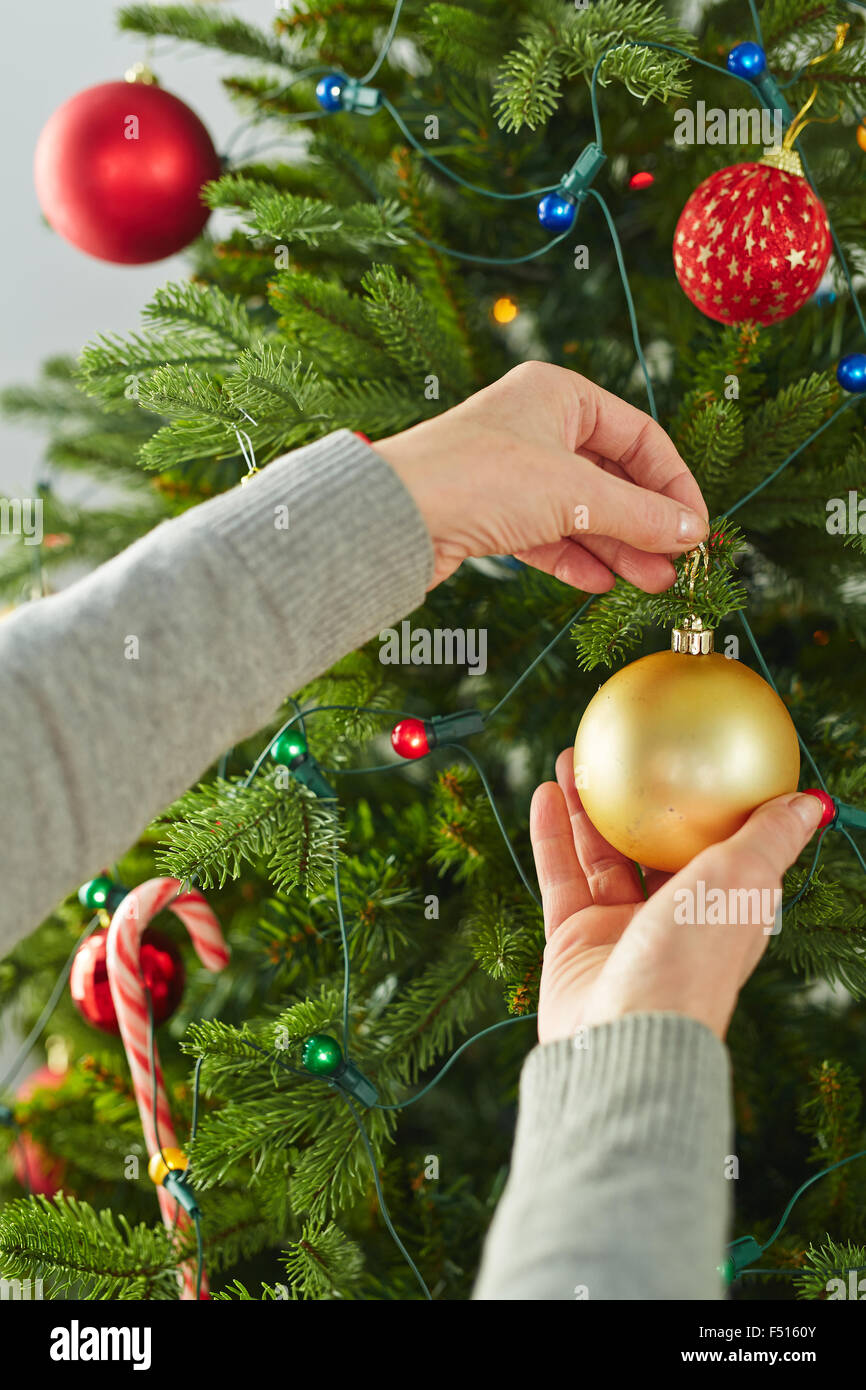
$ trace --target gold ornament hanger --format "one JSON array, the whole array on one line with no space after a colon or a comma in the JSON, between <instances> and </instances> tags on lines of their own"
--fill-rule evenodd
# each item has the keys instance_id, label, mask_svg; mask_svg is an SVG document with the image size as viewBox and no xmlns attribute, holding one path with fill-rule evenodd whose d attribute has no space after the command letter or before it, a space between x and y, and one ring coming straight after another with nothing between
<instances>
[{"instance_id":1,"label":"gold ornament hanger","mask_svg":"<svg viewBox=\"0 0 866 1390\"><path fill-rule=\"evenodd\" d=\"M808 124L812 123L829 124L839 120L839 113L832 117L826 118L809 117L807 114L817 98L819 87L816 83L807 99L790 124L783 138L782 145L766 149L760 163L767 164L800 177L804 176L801 160L793 145ZM836 37L831 48L810 60L806 67L817 65L840 51L844 44L850 27L850 23L841 23L836 26Z\"/></svg>"},{"instance_id":2,"label":"gold ornament hanger","mask_svg":"<svg viewBox=\"0 0 866 1390\"><path fill-rule=\"evenodd\" d=\"M689 604L693 611L682 626L673 628L671 634L671 651L692 655L707 655L713 653L713 629L705 627L701 619L693 612L695 584L702 562L705 581L709 571L709 552L706 543L700 543L694 550L688 553L692 559L689 568Z\"/></svg>"}]
</instances>

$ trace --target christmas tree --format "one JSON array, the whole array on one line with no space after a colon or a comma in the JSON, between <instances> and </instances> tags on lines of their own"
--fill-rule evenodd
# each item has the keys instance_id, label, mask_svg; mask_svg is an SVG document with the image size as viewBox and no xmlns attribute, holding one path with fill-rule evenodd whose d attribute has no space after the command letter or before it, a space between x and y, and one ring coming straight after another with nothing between
<instances>
[{"instance_id":1,"label":"christmas tree","mask_svg":"<svg viewBox=\"0 0 866 1390\"><path fill-rule=\"evenodd\" d=\"M343 427L380 439L448 408L524 359L552 360L655 412L699 480L714 520L706 571L682 561L676 589L652 598L624 582L594 601L506 558L464 566L410 619L414 630L486 634L484 664L388 662L374 641L287 699L258 737L232 749L108 871L115 885L170 874L204 893L232 949L230 964L215 977L199 968L178 924L166 926L185 958L186 988L158 1041L175 1124L191 1164L211 1295L229 1299L466 1299L507 1170L520 1065L531 1046L544 939L526 828L528 800L612 668L669 644L668 627L697 615L778 688L833 798L851 808L866 801L862 699L866 629L858 488L866 461L858 404L866 326L852 286L865 268L860 93L866 72L865 18L857 5L796 0L690 6L638 0L466 0L466 4L291 0L265 33L213 6L129 5L118 12L124 32L217 49L238 59L227 84L245 128L205 201L234 215L229 233L206 232L190 249L191 278L160 290L127 337L89 342L76 360L50 359L38 384L5 392L6 413L45 425L53 473L82 472L114 485L117 500L99 510L73 507L46 484L42 547L13 546L0 556L7 602L34 601L69 565L101 563L150 529L295 447ZM838 824L788 875L784 924L742 997L730 1031L737 1119L736 1238L737 1297L824 1298L830 1279L866 1265L866 1160L843 1162L866 1147L860 1083L866 1062L866 864ZM123 1045L87 1025L57 981L109 888L68 899L0 964L0 991L24 1038L37 1022L66 1059L27 1094L4 1093L0 1276L43 1281L47 1297L176 1299L179 1265L197 1261L192 1227L179 1237L160 1222ZM671 253L680 213L699 184L717 171L762 157L746 114L782 108L787 131L808 102L809 129L795 141L836 236L827 275L796 311L779 295L753 314L719 283L702 293ZM388 734L411 715L396 745L423 758L396 758ZM807 1179L833 1167L804 1191L777 1232L787 1202ZM471 709L484 717L436 723Z\"/></svg>"}]
</instances>

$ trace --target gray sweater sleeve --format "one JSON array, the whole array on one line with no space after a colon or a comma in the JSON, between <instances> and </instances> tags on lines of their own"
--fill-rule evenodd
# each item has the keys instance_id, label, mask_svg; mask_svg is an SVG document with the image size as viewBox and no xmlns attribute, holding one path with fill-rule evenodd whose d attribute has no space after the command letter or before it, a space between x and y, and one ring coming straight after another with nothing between
<instances>
[{"instance_id":1,"label":"gray sweater sleeve","mask_svg":"<svg viewBox=\"0 0 866 1390\"><path fill-rule=\"evenodd\" d=\"M579 1048L570 1039L537 1046L527 1057L521 1078L519 1114L509 1179L492 1223L474 1296L478 1300L565 1300L713 1300L724 1296L718 1267L723 1261L728 1222L729 1186L724 1177L726 1157L731 1153L732 1133L728 1053L717 1037L697 1021L672 1013L646 1013L588 1029Z\"/></svg>"},{"instance_id":2,"label":"gray sweater sleeve","mask_svg":"<svg viewBox=\"0 0 866 1390\"><path fill-rule=\"evenodd\" d=\"M36 925L60 899L125 852L149 821L228 748L262 727L285 695L422 602L432 575L433 547L421 516L400 480L372 448L341 431L273 463L246 484L169 522L66 591L25 607L0 623L0 956ZM511 1175L487 1243L476 1298L569 1299L583 1286L590 1297L717 1297L726 1203L721 1167L729 1142L727 1061L723 1046L700 1025L672 1015L646 1015L591 1030L586 1051L561 1043L536 1048L525 1065Z\"/></svg>"},{"instance_id":3,"label":"gray sweater sleeve","mask_svg":"<svg viewBox=\"0 0 866 1390\"><path fill-rule=\"evenodd\" d=\"M221 753L267 723L286 695L422 602L432 575L433 548L425 523L403 483L372 448L343 430L270 464L247 483L164 524L86 578L57 595L25 606L0 623L0 736L0 957L69 893L125 852L152 818L193 782Z\"/></svg>"}]
</instances>

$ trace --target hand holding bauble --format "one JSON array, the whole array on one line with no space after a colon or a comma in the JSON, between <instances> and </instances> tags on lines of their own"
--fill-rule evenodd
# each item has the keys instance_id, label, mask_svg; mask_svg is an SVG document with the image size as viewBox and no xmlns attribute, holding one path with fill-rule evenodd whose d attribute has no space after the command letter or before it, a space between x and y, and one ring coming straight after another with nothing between
<instances>
[{"instance_id":1,"label":"hand holding bauble","mask_svg":"<svg viewBox=\"0 0 866 1390\"><path fill-rule=\"evenodd\" d=\"M676 872L704 849L736 832L755 808L772 797L796 790L800 763L797 733L783 701L759 675L738 661L712 651L712 634L698 627L674 629L673 649L645 657L617 671L589 702L578 729L574 749L575 784L590 820L611 845L637 862L653 869Z\"/></svg>"}]
</instances>

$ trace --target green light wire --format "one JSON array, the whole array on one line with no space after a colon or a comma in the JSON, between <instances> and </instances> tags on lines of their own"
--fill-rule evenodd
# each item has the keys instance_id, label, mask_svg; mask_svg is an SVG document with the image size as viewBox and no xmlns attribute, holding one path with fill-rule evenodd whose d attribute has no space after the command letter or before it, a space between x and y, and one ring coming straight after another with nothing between
<instances>
[{"instance_id":1,"label":"green light wire","mask_svg":"<svg viewBox=\"0 0 866 1390\"><path fill-rule=\"evenodd\" d=\"M422 1276L396 1231L392 1223L381 1185L378 1170L370 1141L360 1116L351 1098L346 1092L341 1092L351 1112L356 1123L370 1163L380 1209L385 1224L394 1242L414 1274L427 1300L432 1301L432 1296Z\"/></svg>"},{"instance_id":2,"label":"green light wire","mask_svg":"<svg viewBox=\"0 0 866 1390\"><path fill-rule=\"evenodd\" d=\"M375 1103L371 1108L386 1111L395 1111L404 1109L419 1100L435 1087L465 1050L478 1040L500 1029L537 1018L536 1012L518 1017L511 1017L500 1021L482 1030L464 1041L445 1063L437 1074L419 1091L409 1098L399 1103Z\"/></svg>"},{"instance_id":3,"label":"green light wire","mask_svg":"<svg viewBox=\"0 0 866 1390\"><path fill-rule=\"evenodd\" d=\"M847 827L843 826L839 826L838 828L846 839L851 847L862 868L866 873L866 861L861 853L859 848L854 840Z\"/></svg>"},{"instance_id":4,"label":"green light wire","mask_svg":"<svg viewBox=\"0 0 866 1390\"><path fill-rule=\"evenodd\" d=\"M379 53L373 65L363 77L358 80L360 85L365 85L375 77L389 53L396 31L404 0L396 0L396 2L388 30Z\"/></svg>"},{"instance_id":5,"label":"green light wire","mask_svg":"<svg viewBox=\"0 0 866 1390\"><path fill-rule=\"evenodd\" d=\"M338 849L335 843L333 860L334 866L334 879L335 897L344 961L344 977L342 1027L344 1056L348 1056L349 1044L349 1003L350 981L350 959L348 941L341 893Z\"/></svg>"},{"instance_id":6,"label":"green light wire","mask_svg":"<svg viewBox=\"0 0 866 1390\"><path fill-rule=\"evenodd\" d=\"M771 672L765 660L745 614L741 611L738 615L765 679L777 695L779 694ZM783 905L783 911L801 899L807 889L815 872L825 832L835 826L832 822L823 828L817 844L814 859L804 884L793 899ZM824 778L806 743L795 726L795 731L799 745L811 767L823 791L830 795ZM860 865L866 874L866 861L846 826L837 826L850 845Z\"/></svg>"},{"instance_id":7,"label":"green light wire","mask_svg":"<svg viewBox=\"0 0 866 1390\"><path fill-rule=\"evenodd\" d=\"M522 881L539 907L541 903L528 882L520 864L497 807L488 782L479 764L472 754L461 743L441 742L414 762L420 762L442 749L452 748L464 754L473 764L481 780L499 830ZM400 770L406 767L405 761L372 767L347 770L347 774L353 773L358 774ZM332 773L341 774L342 769L322 769ZM345 941L345 929L341 919L341 935ZM342 911L340 901L338 896L338 913ZM348 978L344 987L348 988Z\"/></svg>"},{"instance_id":8,"label":"green light wire","mask_svg":"<svg viewBox=\"0 0 866 1390\"><path fill-rule=\"evenodd\" d=\"M148 1046L152 1084L152 1121L158 1149L164 1165L169 1169L159 1132L157 1093L157 1070L155 1048L155 1024L151 991L144 985L144 993L147 1006L148 1020ZM191 1212L196 1238L196 1301L200 1301L204 1269L203 1239L200 1216ZM191 1138L195 1136L197 1124L199 1078L203 1058L199 1058L195 1069L194 1088L193 1115ZM173 1232L176 1228L181 1205L175 1200ZM185 1172L190 1173L190 1165Z\"/></svg>"},{"instance_id":9,"label":"green light wire","mask_svg":"<svg viewBox=\"0 0 866 1390\"><path fill-rule=\"evenodd\" d=\"M533 252L517 257L490 257L464 252L459 252L435 242L416 232L411 232L413 239L431 248L456 260L481 264L505 266L523 264L534 260L545 254L572 232L574 224L572 226Z\"/></svg>"},{"instance_id":10,"label":"green light wire","mask_svg":"<svg viewBox=\"0 0 866 1390\"><path fill-rule=\"evenodd\" d=\"M779 694L771 672L765 660L752 630L743 611L737 614L765 678L775 693ZM827 786L819 769L807 745L795 727L798 742L823 790L828 793Z\"/></svg>"},{"instance_id":11,"label":"green light wire","mask_svg":"<svg viewBox=\"0 0 866 1390\"><path fill-rule=\"evenodd\" d=\"M857 1158L866 1158L866 1147L853 1154L849 1154L847 1158L842 1158L836 1163L831 1163L830 1168L825 1168L819 1173L815 1173L799 1186L781 1216L780 1222L765 1244L760 1247L760 1254L766 1254L774 1240L780 1235L783 1228L794 1207L795 1201L806 1191L806 1187L810 1187L829 1173L834 1173L837 1168L844 1168L845 1163L852 1163Z\"/></svg>"},{"instance_id":12,"label":"green light wire","mask_svg":"<svg viewBox=\"0 0 866 1390\"><path fill-rule=\"evenodd\" d=\"M535 668L580 618L596 600L597 595L592 595L568 620L565 624L535 658L505 694L485 717L485 724L489 724L492 719L496 716L506 702L524 682Z\"/></svg>"},{"instance_id":13,"label":"green light wire","mask_svg":"<svg viewBox=\"0 0 866 1390\"><path fill-rule=\"evenodd\" d=\"M152 1084L152 1121L158 1150L164 1164L168 1167L159 1132L157 1096L157 1072L155 1048L155 1027L152 1000L150 991L145 984L143 988L147 1006L148 1020L148 1047L150 1063Z\"/></svg>"},{"instance_id":14,"label":"green light wire","mask_svg":"<svg viewBox=\"0 0 866 1390\"><path fill-rule=\"evenodd\" d=\"M245 1038L240 1038L244 1044L295 1075L301 1076L305 1081L318 1081L329 1086L333 1090L338 1092L346 1102L354 1118L370 1164L382 1216L391 1237L420 1284L426 1298L432 1301L432 1297L417 1267L393 1226L382 1189L375 1158L369 1138L360 1116L350 1096L337 1082L313 1075L294 1067L283 1059Z\"/></svg>"},{"instance_id":15,"label":"green light wire","mask_svg":"<svg viewBox=\"0 0 866 1390\"><path fill-rule=\"evenodd\" d=\"M495 200L504 201L518 201L533 198L556 190L558 184L549 185L515 194L507 194L484 188L470 183L433 155L419 142L388 98L383 98L381 105L389 113L401 132L412 147L424 157L426 161L446 175L454 182L467 190Z\"/></svg>"},{"instance_id":16,"label":"green light wire","mask_svg":"<svg viewBox=\"0 0 866 1390\"><path fill-rule=\"evenodd\" d=\"M749 7L754 25L758 42L763 48L763 39L760 21L755 0L748 0Z\"/></svg>"},{"instance_id":17,"label":"green light wire","mask_svg":"<svg viewBox=\"0 0 866 1390\"><path fill-rule=\"evenodd\" d=\"M491 807L495 820L504 840L521 881L533 900L540 909L542 905L540 898L530 883L525 873L508 835L495 801L493 794L486 776L480 764L471 751L461 744L457 743L442 743L438 747L450 747L461 753L473 766L481 782Z\"/></svg>"},{"instance_id":18,"label":"green light wire","mask_svg":"<svg viewBox=\"0 0 866 1390\"><path fill-rule=\"evenodd\" d=\"M11 1062L0 1085L0 1091L7 1089L32 1048L38 1040L64 989L79 949L99 925L99 915L96 914L78 939L60 972L48 1000L39 1015L36 1021Z\"/></svg>"},{"instance_id":19,"label":"green light wire","mask_svg":"<svg viewBox=\"0 0 866 1390\"><path fill-rule=\"evenodd\" d=\"M848 264L829 214L826 214L827 222L838 261L842 269L852 303L862 331L866 336L866 319L863 312L858 295L853 283ZM820 199L820 195L814 181L805 157L799 147L799 137L795 142L805 176L815 196Z\"/></svg>"},{"instance_id":20,"label":"green light wire","mask_svg":"<svg viewBox=\"0 0 866 1390\"><path fill-rule=\"evenodd\" d=\"M297 717L302 734L306 740L307 733L304 716L304 712L298 702L293 696L288 696L288 702L292 707Z\"/></svg>"},{"instance_id":21,"label":"green light wire","mask_svg":"<svg viewBox=\"0 0 866 1390\"><path fill-rule=\"evenodd\" d=\"M827 825L822 829L817 842L811 866L803 884L794 897L781 905L782 912L787 911L803 898L809 887L816 871L824 837L831 826Z\"/></svg>"},{"instance_id":22,"label":"green light wire","mask_svg":"<svg viewBox=\"0 0 866 1390\"><path fill-rule=\"evenodd\" d=\"M269 740L257 759L241 785L244 789L249 787L269 754L270 749L279 737L301 719L317 713L337 710L386 714L404 718L412 718L419 717L410 712L381 707L346 705L348 704L331 704L312 707L291 716L276 732Z\"/></svg>"},{"instance_id":23,"label":"green light wire","mask_svg":"<svg viewBox=\"0 0 866 1390\"><path fill-rule=\"evenodd\" d=\"M285 150L285 137L277 137L251 150L245 151L238 155L226 172L234 172L238 169L272 150L277 149ZM286 114L281 119L286 123L301 122L318 119L322 119L331 114L323 110Z\"/></svg>"},{"instance_id":24,"label":"green light wire","mask_svg":"<svg viewBox=\"0 0 866 1390\"><path fill-rule=\"evenodd\" d=\"M627 307L635 351L644 379L650 412L654 420L658 423L658 415L649 370L641 346L636 312L632 296L628 274L625 265L618 233L608 206L602 195L595 188L590 188L587 193L596 200L600 206L607 223L619 270Z\"/></svg>"},{"instance_id":25,"label":"green light wire","mask_svg":"<svg viewBox=\"0 0 866 1390\"><path fill-rule=\"evenodd\" d=\"M244 1037L238 1037L240 1042L288 1071L293 1075L308 1080L317 1081L330 1085L328 1081L293 1065L282 1058Z\"/></svg>"},{"instance_id":26,"label":"green light wire","mask_svg":"<svg viewBox=\"0 0 866 1390\"><path fill-rule=\"evenodd\" d=\"M196 1137L198 1125L198 1115L201 1072L204 1060L203 1054L197 1059L194 1072L193 1089L193 1104L190 1135L190 1141L193 1141Z\"/></svg>"},{"instance_id":27,"label":"green light wire","mask_svg":"<svg viewBox=\"0 0 866 1390\"><path fill-rule=\"evenodd\" d=\"M751 500L778 477L798 455L816 439L847 410L858 404L865 398L861 395L850 397L840 406L779 465L768 476L730 507L726 509L725 515L730 516Z\"/></svg>"},{"instance_id":28,"label":"green light wire","mask_svg":"<svg viewBox=\"0 0 866 1390\"><path fill-rule=\"evenodd\" d=\"M203 1238L201 1216L197 1213L193 1213L192 1218L195 1232L196 1242L196 1301L200 1301L204 1269L204 1259Z\"/></svg>"}]
</instances>

